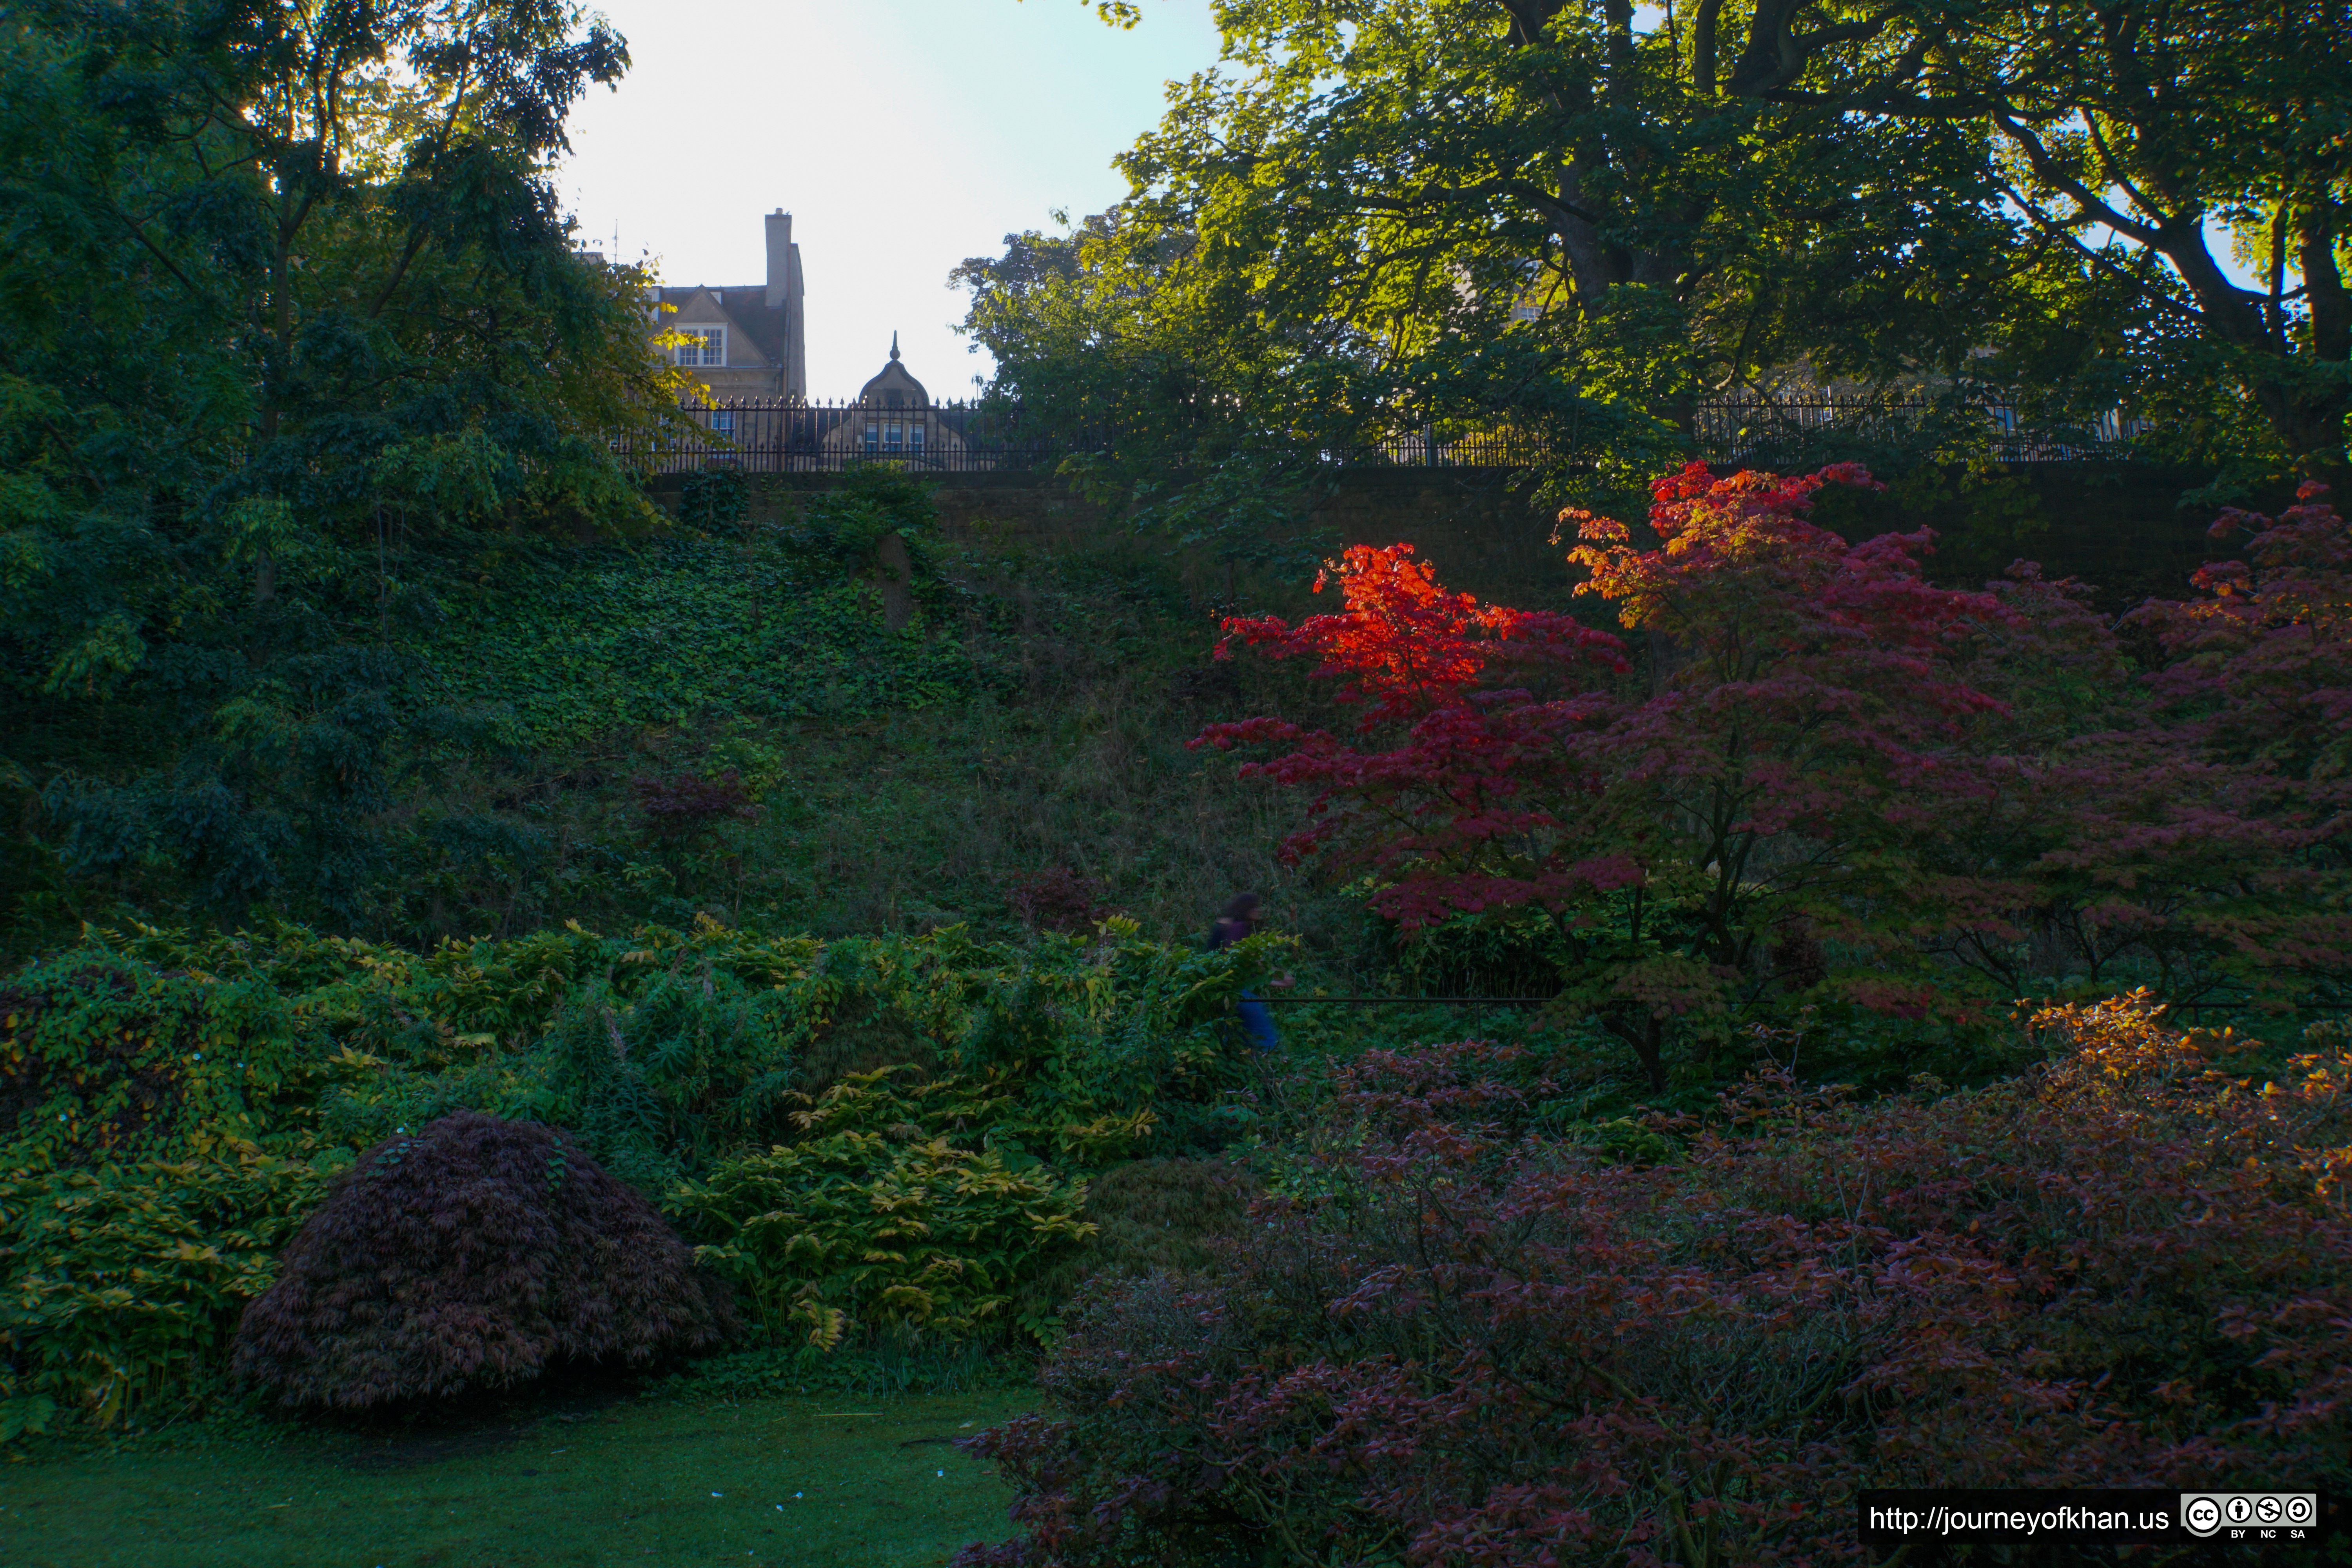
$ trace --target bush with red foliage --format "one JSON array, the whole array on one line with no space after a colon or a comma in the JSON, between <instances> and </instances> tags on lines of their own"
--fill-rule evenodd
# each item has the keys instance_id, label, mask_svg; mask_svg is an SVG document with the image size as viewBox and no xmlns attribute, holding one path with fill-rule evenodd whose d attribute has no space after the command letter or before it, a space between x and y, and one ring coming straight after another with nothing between
<instances>
[{"instance_id":1,"label":"bush with red foliage","mask_svg":"<svg viewBox=\"0 0 2352 1568\"><path fill-rule=\"evenodd\" d=\"M2256 564L2208 571L2204 601L2143 611L2170 660L2152 688L2132 680L2111 624L2026 563L1982 592L1937 587L1925 578L1928 530L1851 543L1806 518L1822 487L1875 483L1850 464L1794 479L1748 471L1720 479L1696 465L1655 483L1647 548L1620 521L1571 511L1582 584L1649 643L1652 682L1627 682L1623 643L1557 615L1522 613L1445 592L1407 547L1351 549L1333 568L1346 606L1294 625L1276 617L1228 621L1228 643L1308 659L1362 715L1347 739L1272 716L1208 726L1193 744L1274 751L1242 772L1304 793L1307 820L1281 853L1371 879L1374 906L1410 930L1468 913L1535 907L1555 917L1563 957L1562 1007L1594 1019L1633 1048L1653 1085L1664 1089L1673 1037L1728 1041L1741 1015L1803 991L1886 1014L1961 1019L2041 985L2055 963L2097 986L2130 983L2129 964L2184 999L2216 987L2277 999L2352 973L2343 842L2352 795L2352 548L2334 513L2312 501L2256 531Z\"/></svg>"},{"instance_id":2,"label":"bush with red foliage","mask_svg":"<svg viewBox=\"0 0 2352 1568\"><path fill-rule=\"evenodd\" d=\"M698 1272L691 1253L642 1195L607 1174L561 1130L467 1111L448 1116L366 1152L284 1253L279 1279L247 1309L238 1331L234 1370L243 1379L274 1391L286 1405L352 1409L527 1381L562 1362L610 1361L631 1364L719 1345L735 1328L727 1291Z\"/></svg>"},{"instance_id":3,"label":"bush with red foliage","mask_svg":"<svg viewBox=\"0 0 2352 1568\"><path fill-rule=\"evenodd\" d=\"M1194 744L1293 748L1244 772L1311 793L1307 826L1283 845L1286 858L1319 855L1375 878L1374 905L1410 929L1465 912L1536 905L1558 914L1569 961L1564 1000L1631 1044L1654 1086L1665 1085L1665 1047L1679 1020L1723 1032L1732 1010L1775 990L1767 954L1778 932L1801 927L1841 942L1857 959L1832 979L1853 1002L1906 1012L1930 988L1902 967L1969 879L1929 872L1914 850L1965 802L2000 792L2005 769L1981 731L2004 705L1980 665L1988 630L2018 642L2033 626L1994 595L1933 588L1921 574L1926 531L1852 545L1805 517L1824 485L1875 486L1850 464L1794 479L1751 472L1719 480L1697 465L1658 482L1649 523L1664 543L1638 549L1622 523L1572 512L1581 542L1570 553L1591 573L1577 591L1611 600L1624 628L1650 637L1660 689L1629 689L1622 642L1561 616L1520 613L1444 593L1406 551L1354 550L1338 566L1347 608L1293 626L1274 618L1228 623L1231 640L1312 658L1363 711L1356 745L1272 718L1208 727Z\"/></svg>"},{"instance_id":4,"label":"bush with red foliage","mask_svg":"<svg viewBox=\"0 0 2352 1568\"><path fill-rule=\"evenodd\" d=\"M2289 778L2338 780L2330 800L2341 805L2352 788L2344 784L2352 750L2346 720L2352 715L2352 537L2318 481L2305 481L2294 505L2275 518L2228 508L2210 531L2218 539L2242 533L2248 560L2212 563L2195 574L2200 597L2186 603L2153 602L2129 617L2155 631L2170 659L2156 681L2165 698L2207 748L2222 753L2261 759Z\"/></svg>"},{"instance_id":5,"label":"bush with red foliage","mask_svg":"<svg viewBox=\"0 0 2352 1568\"><path fill-rule=\"evenodd\" d=\"M737 770L730 770L713 779L685 773L664 777L639 777L632 781L642 810L656 835L668 842L682 842L725 820L750 820L758 815Z\"/></svg>"},{"instance_id":6,"label":"bush with red foliage","mask_svg":"<svg viewBox=\"0 0 2352 1568\"><path fill-rule=\"evenodd\" d=\"M2168 899L2242 985L2257 994L2296 995L2315 980L2352 982L2352 917L2347 910L2345 830L2352 821L2352 534L2317 481L2305 481L2293 506L2275 518L2230 509L2210 530L2217 538L2242 532L2247 559L2208 565L2195 575L2196 596L2183 603L2150 602L2126 620L2156 634L2165 659L2149 679L2158 722L2114 739L2118 749L2147 748L2151 730L2161 741L2145 771L2181 802L2157 827L2127 823L2086 838L2075 854L2108 870L2104 879L2128 918L2146 924L2167 915ZM2195 856L2200 898L2181 900L2173 863Z\"/></svg>"},{"instance_id":7,"label":"bush with red foliage","mask_svg":"<svg viewBox=\"0 0 2352 1568\"><path fill-rule=\"evenodd\" d=\"M1016 916L1032 928L1075 933L1089 931L1105 914L1100 900L1106 889L1100 879L1078 873L1064 866L1056 866L1014 883L1007 893L1007 903Z\"/></svg>"},{"instance_id":8,"label":"bush with red foliage","mask_svg":"<svg viewBox=\"0 0 2352 1568\"><path fill-rule=\"evenodd\" d=\"M976 1441L1019 1485L1016 1542L965 1552L966 1567L1285 1561L1494 1564L1837 1562L1857 1557L1852 1496L1862 1486L2257 1488L2352 1483L2352 1372L2341 1352L2352 1317L2352 1055L2332 1049L2259 1090L2228 1077L2232 1040L2174 1033L2142 997L2039 1018L2065 1045L2045 1069L1990 1090L1855 1105L1772 1078L1751 1079L1675 1164L1636 1170L1507 1131L1514 1068L1487 1047L1444 1047L1372 1059L1340 1084L1333 1121L1358 1132L1303 1164L1207 1273L1102 1285L1081 1305L1043 1377L1059 1412L1017 1418Z\"/></svg>"}]
</instances>

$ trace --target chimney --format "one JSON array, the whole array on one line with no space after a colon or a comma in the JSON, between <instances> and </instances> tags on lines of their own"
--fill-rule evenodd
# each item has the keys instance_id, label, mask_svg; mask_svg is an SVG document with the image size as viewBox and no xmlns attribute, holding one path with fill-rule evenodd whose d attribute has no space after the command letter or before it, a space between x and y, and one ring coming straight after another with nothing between
<instances>
[{"instance_id":1,"label":"chimney","mask_svg":"<svg viewBox=\"0 0 2352 1568\"><path fill-rule=\"evenodd\" d=\"M780 208L765 217L766 282L764 300L768 309L776 309L783 304L788 295L793 247L791 215Z\"/></svg>"}]
</instances>

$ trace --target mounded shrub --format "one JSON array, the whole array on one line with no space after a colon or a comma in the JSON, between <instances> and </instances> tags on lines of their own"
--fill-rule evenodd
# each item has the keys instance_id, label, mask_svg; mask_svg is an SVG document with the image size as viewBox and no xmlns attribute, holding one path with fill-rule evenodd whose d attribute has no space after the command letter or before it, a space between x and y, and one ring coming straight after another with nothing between
<instances>
[{"instance_id":1,"label":"mounded shrub","mask_svg":"<svg viewBox=\"0 0 2352 1568\"><path fill-rule=\"evenodd\" d=\"M525 1382L562 1361L605 1360L640 1365L660 1355L714 1347L735 1327L724 1289L697 1272L691 1255L643 1195L605 1173L562 1131L467 1110L368 1150L285 1252L278 1281L247 1309L239 1330L234 1368L240 1377L275 1391L286 1404L350 1409Z\"/></svg>"}]
</instances>

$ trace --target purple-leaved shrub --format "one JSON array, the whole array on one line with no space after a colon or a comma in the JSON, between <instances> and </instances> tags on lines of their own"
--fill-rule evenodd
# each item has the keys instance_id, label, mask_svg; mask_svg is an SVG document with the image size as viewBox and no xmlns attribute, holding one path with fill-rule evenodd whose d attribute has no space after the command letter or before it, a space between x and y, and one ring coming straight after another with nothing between
<instances>
[{"instance_id":1,"label":"purple-leaved shrub","mask_svg":"<svg viewBox=\"0 0 2352 1568\"><path fill-rule=\"evenodd\" d=\"M1985 1090L1853 1103L1770 1073L1752 1079L1673 1162L1636 1168L1512 1129L1523 1096L1507 1047L1463 1045L1371 1053L1336 1073L1331 1130L1204 1269L1096 1283L1039 1379L1057 1408L999 1426L974 1444L1019 1487L1014 1542L965 1551L964 1568L1103 1568L1274 1561L1501 1568L1855 1561L1853 1494L1865 1486L2258 1489L2284 1475L2330 1489L2347 1485L2352 1384L2343 1349L2352 1312L2352 1056L2325 1029L2287 1075L2259 1088L2231 1074L2240 1040L2169 1029L2143 994L2038 1019L2061 1046L2047 1068Z\"/></svg>"},{"instance_id":2,"label":"purple-leaved shrub","mask_svg":"<svg viewBox=\"0 0 2352 1568\"><path fill-rule=\"evenodd\" d=\"M725 1289L698 1272L689 1251L642 1194L604 1173L566 1132L465 1110L369 1149L285 1251L278 1281L248 1307L238 1331L234 1370L291 1405L350 1409L524 1382L567 1360L644 1364L662 1355L716 1347L736 1326Z\"/></svg>"}]
</instances>

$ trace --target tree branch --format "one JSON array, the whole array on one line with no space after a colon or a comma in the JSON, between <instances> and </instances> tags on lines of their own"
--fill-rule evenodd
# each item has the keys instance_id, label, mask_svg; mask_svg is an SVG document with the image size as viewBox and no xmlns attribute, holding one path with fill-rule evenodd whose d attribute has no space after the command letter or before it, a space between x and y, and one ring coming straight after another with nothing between
<instances>
[{"instance_id":1,"label":"tree branch","mask_svg":"<svg viewBox=\"0 0 2352 1568\"><path fill-rule=\"evenodd\" d=\"M2023 153L2037 176L2074 201L2078 208L2076 222L2097 221L2151 248L2158 247L2161 232L2122 214L2065 171L2038 135L2014 117L2007 108L1997 106L1991 110L1991 121Z\"/></svg>"},{"instance_id":2,"label":"tree branch","mask_svg":"<svg viewBox=\"0 0 2352 1568\"><path fill-rule=\"evenodd\" d=\"M374 300L368 312L369 320L376 320L390 300L415 258L419 253L429 237L428 232L421 223L412 226L411 235L395 267Z\"/></svg>"},{"instance_id":3,"label":"tree branch","mask_svg":"<svg viewBox=\"0 0 2352 1568\"><path fill-rule=\"evenodd\" d=\"M1702 98L1711 100L1720 95L1717 77L1717 23L1722 0L1701 0L1693 16L1692 87Z\"/></svg>"},{"instance_id":4,"label":"tree branch","mask_svg":"<svg viewBox=\"0 0 2352 1568\"><path fill-rule=\"evenodd\" d=\"M110 208L144 248L156 258L189 293L200 299L212 300L212 294L195 285L167 254L148 237L140 222L110 202Z\"/></svg>"},{"instance_id":5,"label":"tree branch","mask_svg":"<svg viewBox=\"0 0 2352 1568\"><path fill-rule=\"evenodd\" d=\"M2123 165L2100 131L2097 114L2086 110L2082 115L2091 143L2099 155L2103 171L2113 184L2121 186L2133 202L2142 210L2158 216L2159 223L2168 222L2164 206L2146 195Z\"/></svg>"},{"instance_id":6,"label":"tree branch","mask_svg":"<svg viewBox=\"0 0 2352 1568\"><path fill-rule=\"evenodd\" d=\"M1884 31L1890 18L1885 15L1818 29L1801 35L1791 32L1792 23L1804 0L1758 0L1745 50L1726 89L1735 96L1754 97L1792 84L1816 56L1837 44L1867 40Z\"/></svg>"}]
</instances>

